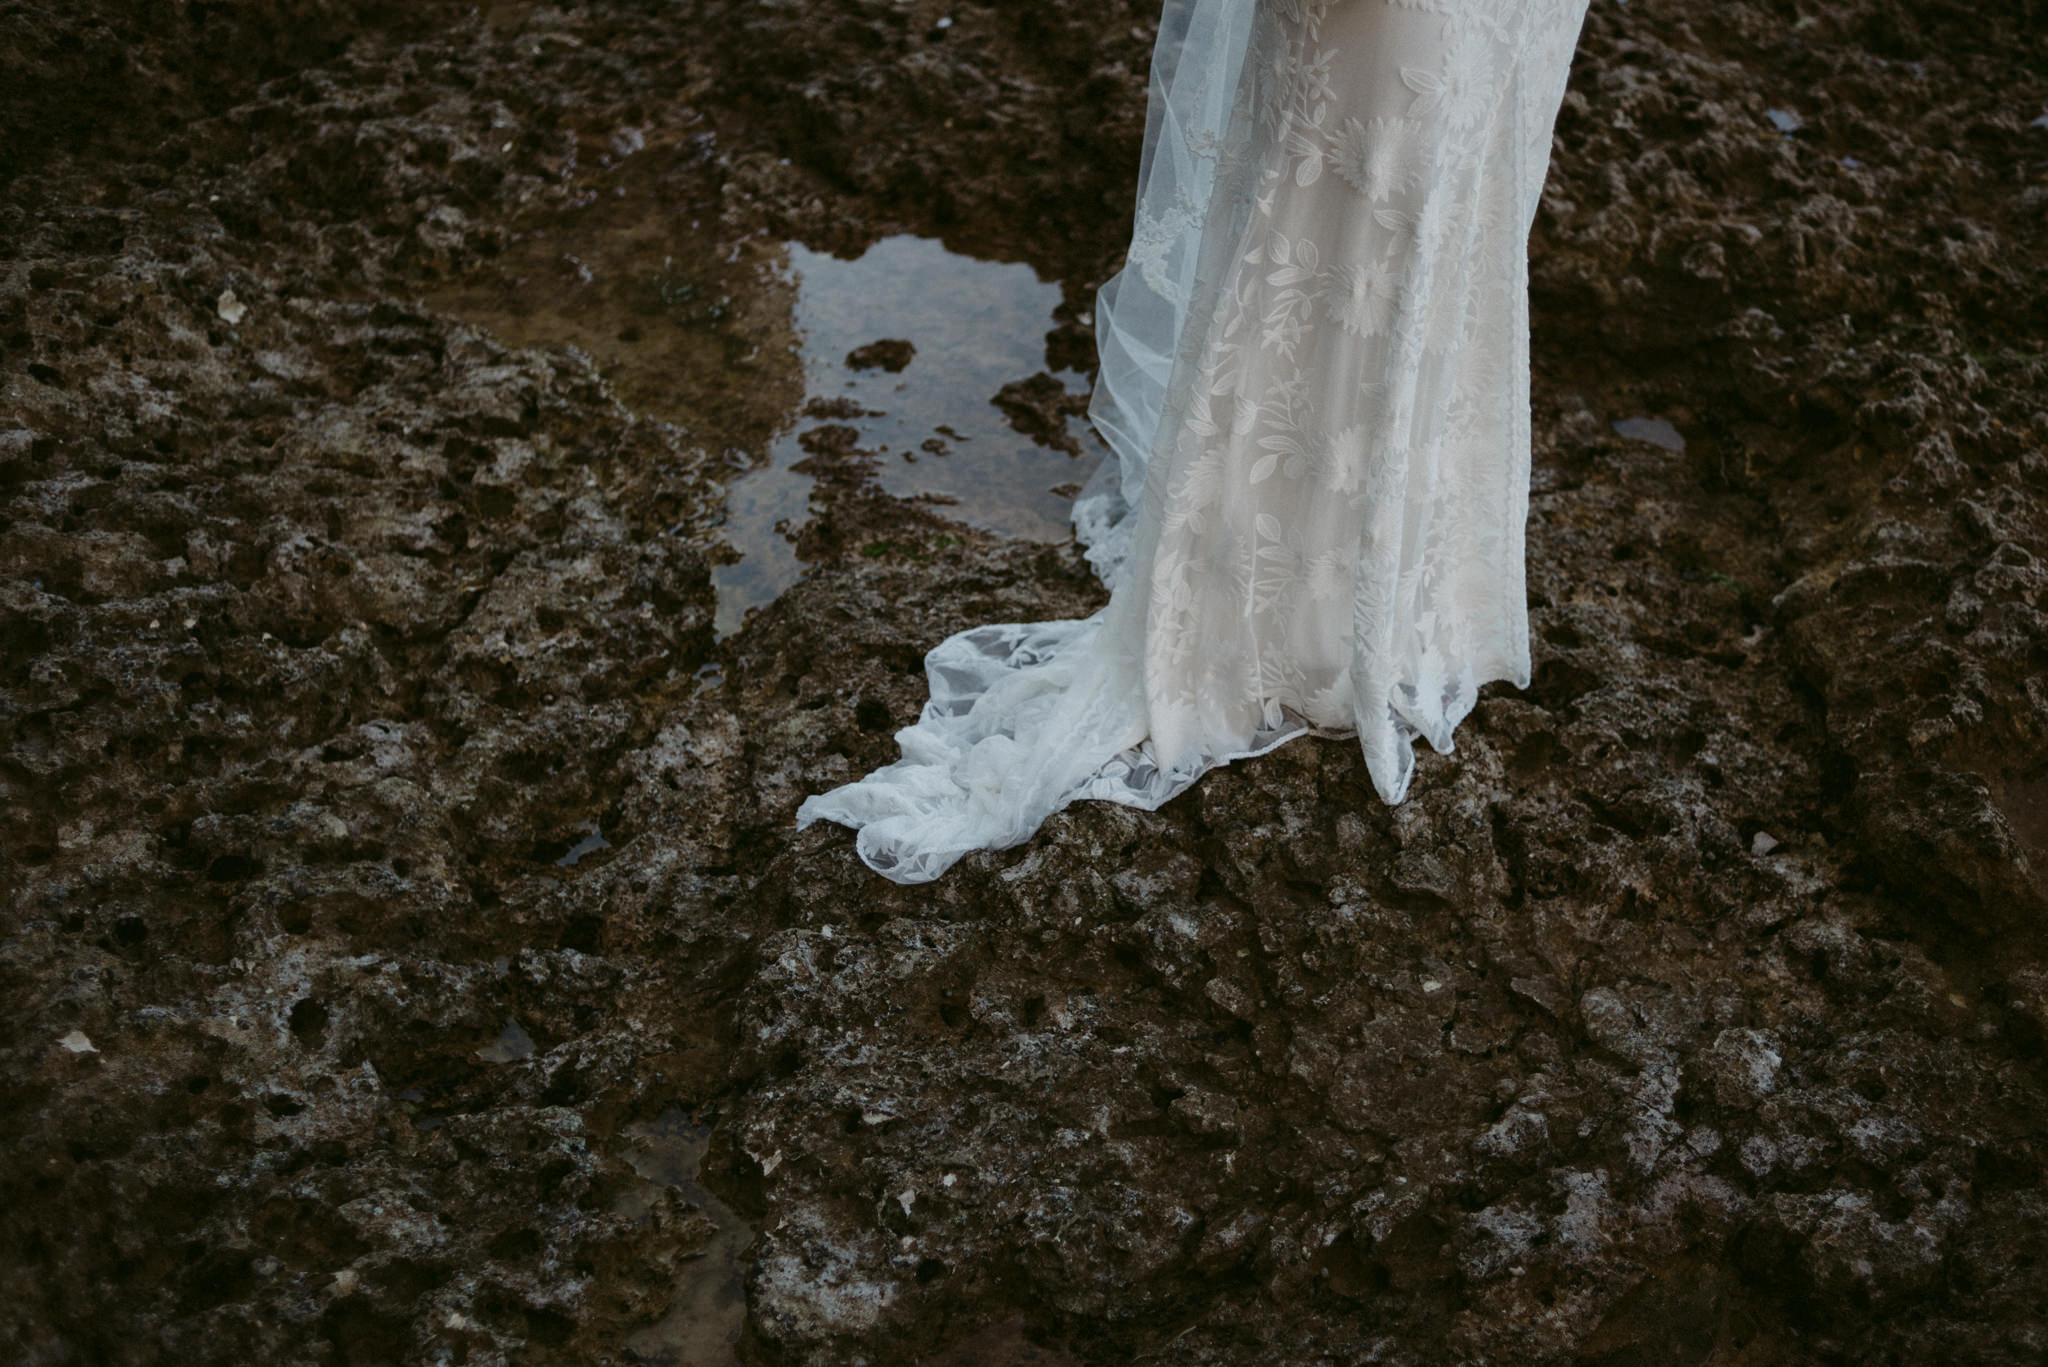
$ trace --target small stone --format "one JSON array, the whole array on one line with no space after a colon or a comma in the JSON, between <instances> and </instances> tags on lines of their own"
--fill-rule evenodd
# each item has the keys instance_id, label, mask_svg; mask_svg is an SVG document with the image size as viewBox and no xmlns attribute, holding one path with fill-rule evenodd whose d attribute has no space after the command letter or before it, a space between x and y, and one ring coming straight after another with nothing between
<instances>
[{"instance_id":1,"label":"small stone","mask_svg":"<svg viewBox=\"0 0 2048 1367\"><path fill-rule=\"evenodd\" d=\"M1221 977L1210 980L1204 987L1204 995L1213 1003L1237 1018L1249 1021L1256 1015L1255 1004L1244 988L1236 982Z\"/></svg>"},{"instance_id":2,"label":"small stone","mask_svg":"<svg viewBox=\"0 0 2048 1367\"><path fill-rule=\"evenodd\" d=\"M79 1055L99 1052L86 1034L75 1030L59 1039L58 1044L72 1054Z\"/></svg>"},{"instance_id":3,"label":"small stone","mask_svg":"<svg viewBox=\"0 0 2048 1367\"><path fill-rule=\"evenodd\" d=\"M238 325L247 313L247 306L239 300L233 289L225 289L217 299L216 306L218 315L231 326Z\"/></svg>"},{"instance_id":4,"label":"small stone","mask_svg":"<svg viewBox=\"0 0 2048 1367\"><path fill-rule=\"evenodd\" d=\"M1173 1100L1168 1107L1169 1114L1195 1134L1207 1136L1239 1135L1241 1131L1240 1108L1236 1098L1219 1093L1194 1089Z\"/></svg>"},{"instance_id":5,"label":"small stone","mask_svg":"<svg viewBox=\"0 0 2048 1367\"><path fill-rule=\"evenodd\" d=\"M332 1284L334 1295L338 1298L352 1294L357 1288L359 1277L353 1268L344 1268L334 1274Z\"/></svg>"},{"instance_id":6,"label":"small stone","mask_svg":"<svg viewBox=\"0 0 2048 1367\"><path fill-rule=\"evenodd\" d=\"M846 357L846 365L854 370L880 368L890 373L899 373L909 365L915 354L915 347L908 339L881 339L853 349Z\"/></svg>"},{"instance_id":7,"label":"small stone","mask_svg":"<svg viewBox=\"0 0 2048 1367\"><path fill-rule=\"evenodd\" d=\"M1775 1037L1766 1031L1748 1028L1731 1028L1722 1030L1697 1063L1721 1105L1730 1109L1751 1109L1776 1090L1778 1076L1784 1061Z\"/></svg>"},{"instance_id":8,"label":"small stone","mask_svg":"<svg viewBox=\"0 0 2048 1367\"><path fill-rule=\"evenodd\" d=\"M1778 1146L1769 1138L1762 1135L1754 1135L1743 1142L1739 1154L1741 1165L1754 1176L1761 1177L1767 1175L1776 1165L1779 1159Z\"/></svg>"},{"instance_id":9,"label":"small stone","mask_svg":"<svg viewBox=\"0 0 2048 1367\"><path fill-rule=\"evenodd\" d=\"M1757 831L1752 839L1751 849L1754 856L1763 856L1780 847L1781 842L1774 837L1763 831Z\"/></svg>"}]
</instances>

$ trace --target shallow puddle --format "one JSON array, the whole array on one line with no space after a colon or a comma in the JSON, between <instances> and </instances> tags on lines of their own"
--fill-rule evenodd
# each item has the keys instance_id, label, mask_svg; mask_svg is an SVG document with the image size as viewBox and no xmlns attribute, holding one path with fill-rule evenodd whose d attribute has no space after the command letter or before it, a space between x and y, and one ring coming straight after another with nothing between
<instances>
[{"instance_id":1,"label":"shallow puddle","mask_svg":"<svg viewBox=\"0 0 2048 1367\"><path fill-rule=\"evenodd\" d=\"M480 1062L502 1064L522 1061L532 1056L536 1048L530 1036L516 1020L507 1019L497 1037L490 1043L478 1049L475 1055Z\"/></svg>"},{"instance_id":2,"label":"shallow puddle","mask_svg":"<svg viewBox=\"0 0 2048 1367\"><path fill-rule=\"evenodd\" d=\"M754 1231L727 1206L697 1181L710 1136L710 1127L694 1125L682 1111L672 1108L653 1120L627 1126L621 1133L631 1146L622 1156L650 1186L620 1212L638 1216L661 1188L671 1188L712 1222L716 1230L700 1251L681 1265L670 1308L658 1321L629 1335L623 1345L632 1361L656 1367L721 1367L739 1362L736 1349L746 1314L739 1261Z\"/></svg>"},{"instance_id":3,"label":"shallow puddle","mask_svg":"<svg viewBox=\"0 0 2048 1367\"><path fill-rule=\"evenodd\" d=\"M1045 343L1062 290L1025 264L986 262L949 250L938 240L902 234L877 241L856 259L839 259L792 242L717 243L711 227L711 202L690 200L682 174L659 178L650 171L529 232L469 275L437 288L431 302L516 346L579 347L594 359L621 399L639 413L683 426L712 458L734 468L720 532L738 560L716 567L718 635L734 632L750 609L771 602L803 576L794 536L809 516L813 479L792 467L805 459L804 434L834 424L853 428L852 448L877 454L875 479L889 494L938 502L950 517L1002 535L1056 542L1068 537L1071 496L1106 450L1082 416L1086 376L1047 368ZM1020 397L1040 440L1019 429L993 401L1004 388L1042 377Z\"/></svg>"},{"instance_id":4,"label":"shallow puddle","mask_svg":"<svg viewBox=\"0 0 2048 1367\"><path fill-rule=\"evenodd\" d=\"M1683 453L1686 445L1684 437L1668 419L1648 416L1636 416L1613 421L1612 427L1616 433L1627 439L1642 441L1659 446L1669 451Z\"/></svg>"},{"instance_id":5,"label":"shallow puddle","mask_svg":"<svg viewBox=\"0 0 2048 1367\"><path fill-rule=\"evenodd\" d=\"M1054 413L1049 427L1081 454L1036 441L1018 430L993 401L1004 387L1045 371L1045 339L1062 292L1025 265L985 262L954 253L935 240L904 235L882 239L851 261L785 244L809 413L774 436L766 466L742 475L730 484L726 536L743 559L717 569L719 635L737 629L749 609L773 600L802 574L789 538L807 516L812 480L792 467L806 458L802 434L829 423L854 427L859 449L878 452L877 479L883 489L901 497L929 497L948 506L948 516L1008 536L1056 542L1068 536L1072 484L1086 476L1105 449L1079 415ZM1087 394L1086 376L1065 370L1053 375L1060 393L1078 400ZM875 347L877 342L909 342L909 348Z\"/></svg>"}]
</instances>

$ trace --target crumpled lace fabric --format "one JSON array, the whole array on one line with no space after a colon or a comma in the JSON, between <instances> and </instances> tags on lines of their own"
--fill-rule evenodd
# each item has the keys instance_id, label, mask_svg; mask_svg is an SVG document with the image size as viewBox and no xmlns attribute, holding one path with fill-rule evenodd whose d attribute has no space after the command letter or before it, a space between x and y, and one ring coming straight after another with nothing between
<instances>
[{"instance_id":1,"label":"crumpled lace fabric","mask_svg":"<svg viewBox=\"0 0 2048 1367\"><path fill-rule=\"evenodd\" d=\"M982 626L946 638L925 659L931 696L917 723L898 732L901 760L802 803L797 825L829 820L856 828L862 861L897 883L929 882L969 851L1021 844L1056 810L1084 797L1155 810L1213 768L1309 734L1356 737L1378 796L1397 805L1409 791L1417 736L1444 754L1485 682L1530 682L1524 566L1530 455L1526 243L1549 161L1550 136L1588 0L1168 0L1155 53L1136 222L1124 269L1098 295L1099 376L1090 415L1114 451L1075 500L1074 526L1111 598L1090 618Z\"/></svg>"}]
</instances>

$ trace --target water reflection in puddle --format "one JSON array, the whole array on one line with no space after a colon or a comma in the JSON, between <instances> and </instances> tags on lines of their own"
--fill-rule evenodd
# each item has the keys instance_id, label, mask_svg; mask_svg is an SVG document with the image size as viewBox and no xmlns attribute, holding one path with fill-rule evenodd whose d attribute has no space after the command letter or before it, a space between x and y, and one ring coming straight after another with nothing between
<instances>
[{"instance_id":1,"label":"water reflection in puddle","mask_svg":"<svg viewBox=\"0 0 2048 1367\"><path fill-rule=\"evenodd\" d=\"M682 1111L672 1108L653 1120L626 1126L621 1134L633 1146L622 1156L650 1186L629 1194L618 1212L634 1218L645 1217L665 1190L672 1190L709 1220L715 1231L682 1263L670 1308L658 1321L630 1335L623 1344L632 1361L658 1367L720 1367L738 1363L736 1348L746 1313L739 1261L753 1230L725 1204L699 1184L698 1177L710 1137L709 1127L693 1125Z\"/></svg>"},{"instance_id":2,"label":"water reflection in puddle","mask_svg":"<svg viewBox=\"0 0 2048 1367\"><path fill-rule=\"evenodd\" d=\"M1636 416L1613 421L1612 426L1614 431L1625 438L1647 442L1673 452L1684 452L1686 443L1683 436L1669 420L1660 417Z\"/></svg>"},{"instance_id":3,"label":"water reflection in puddle","mask_svg":"<svg viewBox=\"0 0 2048 1367\"><path fill-rule=\"evenodd\" d=\"M1067 537L1073 483L1087 476L1104 449L1078 413L1053 418L1082 455L1035 442L1018 431L991 401L1005 386L1045 370L1045 339L1062 292L1025 265L984 262L951 252L936 240L905 235L882 239L855 260L840 260L791 243L786 247L809 413L774 436L766 465L731 481L725 535L742 559L716 569L719 600L716 630L721 636L737 629L748 610L774 600L803 574L791 540L808 515L812 478L790 467L806 458L801 436L825 424L842 423L857 430L857 447L881 453L876 476L883 490L899 496L937 495L956 519L1009 536L1055 542ZM849 355L885 339L910 342L909 360L876 347L886 364L852 365ZM1086 376L1066 370L1053 375L1065 395L1086 396Z\"/></svg>"},{"instance_id":4,"label":"water reflection in puddle","mask_svg":"<svg viewBox=\"0 0 2048 1367\"><path fill-rule=\"evenodd\" d=\"M771 602L804 574L793 540L810 514L812 478L790 467L806 459L804 435L838 423L854 429L849 446L879 454L875 479L891 495L934 498L960 521L1008 536L1054 542L1067 538L1072 495L1106 450L1080 413L1088 381L1077 371L1047 372L1046 342L1062 292L1025 264L979 261L912 234L884 238L850 261L786 243L751 240L719 244L698 214L716 200L690 198L687 175L671 183L650 163L605 194L526 232L496 257L432 289L433 304L487 329L510 346L583 349L633 410L674 424L733 469L719 532L738 559L716 568L718 635L736 630L749 609ZM1006 386L1038 378L1025 397L1044 445L1023 434L992 401ZM849 365L849 353L892 338L911 344L907 363L895 368Z\"/></svg>"},{"instance_id":5,"label":"water reflection in puddle","mask_svg":"<svg viewBox=\"0 0 2048 1367\"><path fill-rule=\"evenodd\" d=\"M498 1036L490 1043L476 1050L478 1060L486 1063L501 1064L522 1061L532 1056L535 1051L534 1041L517 1021L508 1019L504 1023Z\"/></svg>"}]
</instances>

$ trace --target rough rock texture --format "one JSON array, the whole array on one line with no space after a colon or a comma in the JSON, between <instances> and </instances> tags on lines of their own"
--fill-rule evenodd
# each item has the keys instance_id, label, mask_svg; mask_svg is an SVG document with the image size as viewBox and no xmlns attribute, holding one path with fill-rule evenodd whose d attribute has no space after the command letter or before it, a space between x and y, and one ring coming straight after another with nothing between
<instances>
[{"instance_id":1,"label":"rough rock texture","mask_svg":"<svg viewBox=\"0 0 2048 1367\"><path fill-rule=\"evenodd\" d=\"M874 879L838 827L790 828L800 798L884 762L923 700L922 651L963 625L1087 613L1102 596L1073 550L1001 542L874 491L871 458L815 428L809 579L722 640L711 629L723 486L800 404L786 296L746 268L751 240L844 251L899 230L1030 263L1067 286L1048 369L1088 361L1084 312L1127 231L1152 6L1134 3L595 3L580 7L30 0L0 11L0 991L0 1352L29 1364L661 1361L647 1337L720 1246L702 1200L640 1174L631 1125L680 1108L715 1126L701 1180L753 1223L740 1362L2036 1363L2048 1354L2048 351L2046 46L2035 5L1595 2L1567 98L1533 252L1538 446L1529 548L1535 683L1493 689L1399 809L1380 805L1348 746L1307 740L1219 772L1156 815L1090 803L918 890ZM494 279L545 268L563 276L559 314L492 313ZM1668 420L1684 449L1615 432L1637 415Z\"/></svg>"}]
</instances>

